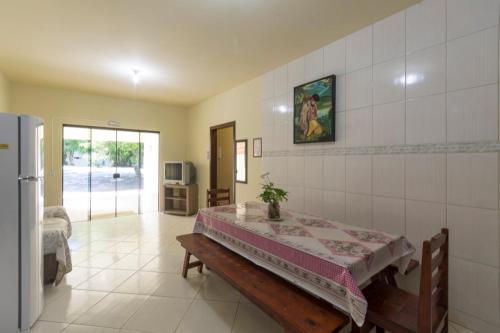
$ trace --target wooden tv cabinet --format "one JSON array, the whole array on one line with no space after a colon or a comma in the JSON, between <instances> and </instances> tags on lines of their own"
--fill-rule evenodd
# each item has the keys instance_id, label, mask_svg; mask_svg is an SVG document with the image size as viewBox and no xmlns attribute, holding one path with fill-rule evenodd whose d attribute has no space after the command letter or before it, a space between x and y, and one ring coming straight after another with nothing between
<instances>
[{"instance_id":1,"label":"wooden tv cabinet","mask_svg":"<svg viewBox=\"0 0 500 333\"><path fill-rule=\"evenodd\" d=\"M170 214L181 215L188 216L196 214L198 210L198 188L197 184L183 185L176 185L164 184L165 204L165 208L164 212Z\"/></svg>"}]
</instances>

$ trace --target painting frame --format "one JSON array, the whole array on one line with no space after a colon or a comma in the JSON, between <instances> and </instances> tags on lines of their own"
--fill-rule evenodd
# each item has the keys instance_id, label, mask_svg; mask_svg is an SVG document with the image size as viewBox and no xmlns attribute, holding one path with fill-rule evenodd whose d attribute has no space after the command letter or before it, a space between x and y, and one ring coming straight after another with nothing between
<instances>
[{"instance_id":1,"label":"painting frame","mask_svg":"<svg viewBox=\"0 0 500 333\"><path fill-rule=\"evenodd\" d=\"M253 138L253 157L256 158L261 158L262 156L262 138L260 137L256 138Z\"/></svg>"},{"instance_id":2,"label":"painting frame","mask_svg":"<svg viewBox=\"0 0 500 333\"><path fill-rule=\"evenodd\" d=\"M336 76L333 74L294 87L293 102L293 144L300 144L330 142L335 142L336 80Z\"/></svg>"}]
</instances>

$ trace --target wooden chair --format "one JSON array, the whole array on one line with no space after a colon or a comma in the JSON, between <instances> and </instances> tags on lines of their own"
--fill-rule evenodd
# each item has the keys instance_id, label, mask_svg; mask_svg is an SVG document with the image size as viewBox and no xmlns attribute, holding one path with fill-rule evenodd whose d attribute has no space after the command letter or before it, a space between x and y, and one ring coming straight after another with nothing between
<instances>
[{"instance_id":1,"label":"wooden chair","mask_svg":"<svg viewBox=\"0 0 500 333\"><path fill-rule=\"evenodd\" d=\"M438 332L448 332L448 250L449 242L448 229L443 228L441 232L428 241L424 241L423 246L419 296L414 295L389 284L378 281L371 284L363 291L368 303L368 309L364 327L360 329L353 324L353 332L363 332L368 330L372 325L376 326L377 333L387 330L394 333L405 332L431 333Z\"/></svg>"},{"instance_id":2,"label":"wooden chair","mask_svg":"<svg viewBox=\"0 0 500 333\"><path fill-rule=\"evenodd\" d=\"M210 207L224 205L229 205L230 203L230 189L228 188L225 188L221 189L208 189L207 192L207 207Z\"/></svg>"}]
</instances>

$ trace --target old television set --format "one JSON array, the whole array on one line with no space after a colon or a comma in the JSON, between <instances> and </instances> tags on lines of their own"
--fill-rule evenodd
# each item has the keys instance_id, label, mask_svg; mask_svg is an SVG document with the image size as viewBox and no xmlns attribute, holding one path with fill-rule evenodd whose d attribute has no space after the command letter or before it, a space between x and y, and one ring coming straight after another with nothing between
<instances>
[{"instance_id":1,"label":"old television set","mask_svg":"<svg viewBox=\"0 0 500 333\"><path fill-rule=\"evenodd\" d=\"M196 171L194 166L192 162L186 161L164 161L164 184L174 184L185 185L194 184L196 181Z\"/></svg>"}]
</instances>

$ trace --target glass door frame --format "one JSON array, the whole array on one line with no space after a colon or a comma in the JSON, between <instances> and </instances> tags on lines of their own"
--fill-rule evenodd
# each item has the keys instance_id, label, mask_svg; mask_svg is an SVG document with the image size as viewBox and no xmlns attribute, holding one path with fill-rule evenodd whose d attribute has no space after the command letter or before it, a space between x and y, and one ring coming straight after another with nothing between
<instances>
[{"instance_id":1,"label":"glass door frame","mask_svg":"<svg viewBox=\"0 0 500 333\"><path fill-rule=\"evenodd\" d=\"M64 146L65 141L64 136L64 129L67 127L89 129L89 165L88 188L89 200L88 221L92 221L92 154L93 150L92 143L92 129L101 130L110 130L115 132L115 144L118 145L118 131L131 132L139 133L139 154L138 165L140 170L142 164L141 135L143 133L158 134L158 149L157 153L158 157L158 172L157 177L158 181L157 208L159 212L160 206L160 194L159 190L160 184L160 151L161 133L158 131L145 130L98 126L76 125L63 123L61 133L62 141L61 148L62 146L61 155L61 185L62 189L61 198L61 203L64 207L64 153L65 155ZM142 214L141 207L142 174L139 178L138 197L138 207L137 205L138 214ZM117 204L118 197L117 194L118 189L117 178L114 178L115 186L114 192L115 198L114 217L118 217ZM115 166L115 173L117 173L117 166ZM118 154L117 148L115 154Z\"/></svg>"}]
</instances>

